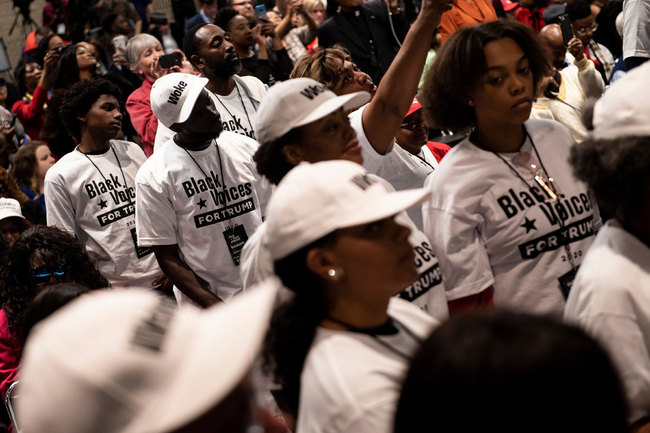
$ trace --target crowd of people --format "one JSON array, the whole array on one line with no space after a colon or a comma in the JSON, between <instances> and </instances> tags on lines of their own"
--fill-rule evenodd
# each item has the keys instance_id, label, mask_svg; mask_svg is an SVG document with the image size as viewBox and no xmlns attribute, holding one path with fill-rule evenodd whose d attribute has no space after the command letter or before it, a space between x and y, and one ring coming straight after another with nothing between
<instances>
[{"instance_id":1,"label":"crowd of people","mask_svg":"<svg viewBox=\"0 0 650 433\"><path fill-rule=\"evenodd\" d=\"M0 418L6 430L25 433L358 432L577 430L641 433L650 432L650 294L650 198L650 2L643 0L311 0L171 0L173 16L155 11L151 0L47 0L40 28L28 36L13 81L0 80L0 395L7 405Z\"/></svg>"}]
</instances>

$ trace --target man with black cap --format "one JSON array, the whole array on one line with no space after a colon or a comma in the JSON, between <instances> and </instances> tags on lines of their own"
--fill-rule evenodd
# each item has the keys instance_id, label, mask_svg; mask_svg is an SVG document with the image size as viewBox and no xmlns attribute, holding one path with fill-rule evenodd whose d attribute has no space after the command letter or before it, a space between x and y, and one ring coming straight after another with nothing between
<instances>
[{"instance_id":1,"label":"man with black cap","mask_svg":"<svg viewBox=\"0 0 650 433\"><path fill-rule=\"evenodd\" d=\"M179 303L189 300L204 307L229 299L241 290L239 271L240 254L244 243L262 222L262 211L269 192L266 184L257 173L252 158L258 146L256 141L232 132L222 132L221 118L205 87L209 79L188 74L173 73L156 80L151 91L151 103L153 112L161 123L176 133L173 139L163 145L141 168L136 178L136 223L139 245L152 247L162 269L180 291L175 290Z\"/></svg>"}]
</instances>

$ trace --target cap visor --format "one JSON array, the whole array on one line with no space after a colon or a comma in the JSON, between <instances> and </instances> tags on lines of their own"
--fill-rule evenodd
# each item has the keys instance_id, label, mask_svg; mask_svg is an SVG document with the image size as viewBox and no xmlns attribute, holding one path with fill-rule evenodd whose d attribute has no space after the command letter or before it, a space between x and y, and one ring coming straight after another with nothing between
<instances>
[{"instance_id":1,"label":"cap visor","mask_svg":"<svg viewBox=\"0 0 650 433\"><path fill-rule=\"evenodd\" d=\"M182 341L177 349L183 349L187 354L186 363L174 373L177 377L157 402L151 402L149 409L127 432L131 433L162 432L174 430L196 419L214 407L237 386L251 368L260 348L267 329L277 292L281 284L277 278L270 278L230 301L205 310L203 320L187 327L188 338L192 342L184 347Z\"/></svg>"},{"instance_id":2,"label":"cap visor","mask_svg":"<svg viewBox=\"0 0 650 433\"><path fill-rule=\"evenodd\" d=\"M371 98L370 93L363 91L353 93L339 96L338 96L329 100L322 104L315 110L310 113L293 126L295 127L302 126L322 118L341 108L347 111L353 110L368 102Z\"/></svg>"},{"instance_id":3,"label":"cap visor","mask_svg":"<svg viewBox=\"0 0 650 433\"><path fill-rule=\"evenodd\" d=\"M366 200L359 203L354 214L341 220L337 228L343 228L367 223L383 219L403 211L425 200L429 190L422 188L387 193L381 197L370 197Z\"/></svg>"},{"instance_id":4,"label":"cap visor","mask_svg":"<svg viewBox=\"0 0 650 433\"><path fill-rule=\"evenodd\" d=\"M183 123L188 119L201 92L205 86L209 81L209 79L202 77L197 77L196 79L199 83L203 82L201 86L198 85L192 86L186 98L180 111L179 116L175 123Z\"/></svg>"}]
</instances>

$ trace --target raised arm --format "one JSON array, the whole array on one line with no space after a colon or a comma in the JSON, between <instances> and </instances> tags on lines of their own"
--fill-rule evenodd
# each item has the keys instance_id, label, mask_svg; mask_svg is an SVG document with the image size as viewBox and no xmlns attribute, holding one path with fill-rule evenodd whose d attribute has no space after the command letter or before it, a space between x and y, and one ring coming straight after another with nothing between
<instances>
[{"instance_id":1,"label":"raised arm","mask_svg":"<svg viewBox=\"0 0 650 433\"><path fill-rule=\"evenodd\" d=\"M442 13L451 8L451 0L423 0L422 9L405 37L403 44L388 70L382 79L375 96L368 107L364 110L362 120L365 133L374 149L381 155L387 152L399 127L413 100L425 63L427 54L430 48L434 31L439 24Z\"/></svg>"},{"instance_id":2,"label":"raised arm","mask_svg":"<svg viewBox=\"0 0 650 433\"><path fill-rule=\"evenodd\" d=\"M605 88L605 84L600 74L596 69L592 61L586 58L583 48L582 42L578 38L574 37L569 41L568 48L569 52L573 55L575 66L579 68L578 78L582 88L585 98L599 98L602 94Z\"/></svg>"}]
</instances>

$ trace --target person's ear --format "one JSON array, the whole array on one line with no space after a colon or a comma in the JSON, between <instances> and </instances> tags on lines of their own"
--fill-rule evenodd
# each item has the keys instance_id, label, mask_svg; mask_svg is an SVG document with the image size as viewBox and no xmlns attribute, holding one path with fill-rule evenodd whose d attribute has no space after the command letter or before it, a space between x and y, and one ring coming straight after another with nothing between
<instances>
[{"instance_id":1,"label":"person's ear","mask_svg":"<svg viewBox=\"0 0 650 433\"><path fill-rule=\"evenodd\" d=\"M335 257L331 251L323 247L319 247L309 250L306 256L306 267L320 278L324 280L332 280L332 270L339 268Z\"/></svg>"},{"instance_id":2,"label":"person's ear","mask_svg":"<svg viewBox=\"0 0 650 433\"><path fill-rule=\"evenodd\" d=\"M282 149L282 154L286 161L293 165L297 165L304 161L304 157L300 146L295 144L287 144Z\"/></svg>"},{"instance_id":3,"label":"person's ear","mask_svg":"<svg viewBox=\"0 0 650 433\"><path fill-rule=\"evenodd\" d=\"M202 71L205 65L205 62L203 58L195 54L193 54L189 60L190 60L190 62L197 70Z\"/></svg>"}]
</instances>

